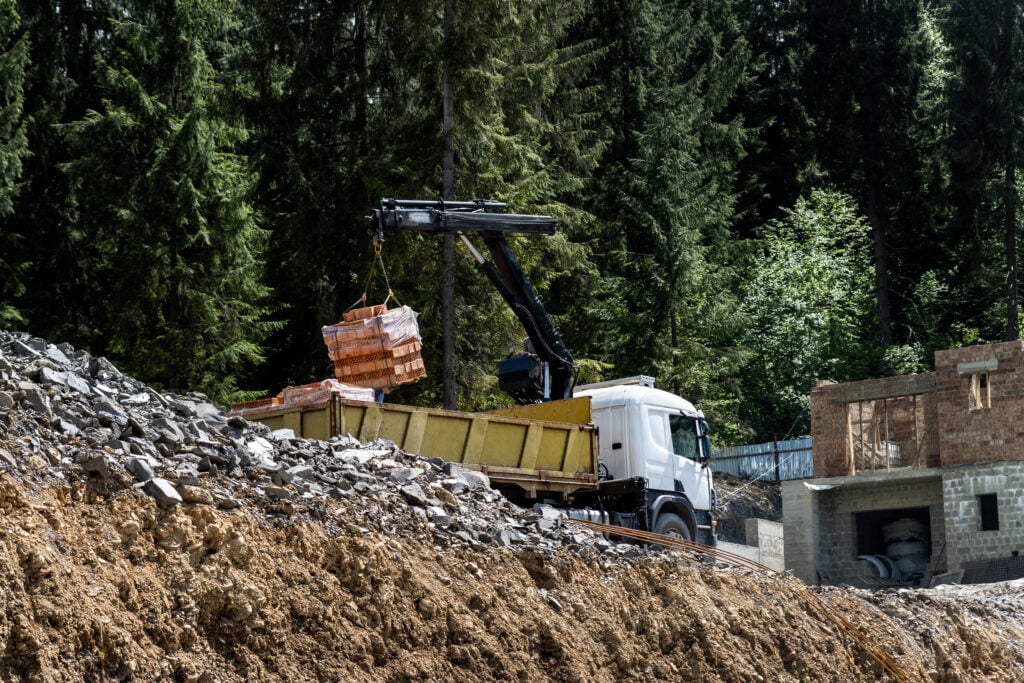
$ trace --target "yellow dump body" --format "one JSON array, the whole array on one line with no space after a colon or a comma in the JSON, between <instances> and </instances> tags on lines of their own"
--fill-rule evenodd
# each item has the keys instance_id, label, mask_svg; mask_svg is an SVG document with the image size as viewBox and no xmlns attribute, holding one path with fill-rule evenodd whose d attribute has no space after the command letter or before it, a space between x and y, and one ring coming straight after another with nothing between
<instances>
[{"instance_id":1,"label":"yellow dump body","mask_svg":"<svg viewBox=\"0 0 1024 683\"><path fill-rule=\"evenodd\" d=\"M334 398L330 401L310 406L273 408L245 417L274 429L289 428L298 436L327 440L334 435L350 434L364 442L379 438L391 440L408 452L466 465L485 472L497 486L516 485L531 499L542 491L565 493L597 484L597 452L596 429L590 421L589 398L580 398L477 414L381 403L372 403Z\"/></svg>"}]
</instances>

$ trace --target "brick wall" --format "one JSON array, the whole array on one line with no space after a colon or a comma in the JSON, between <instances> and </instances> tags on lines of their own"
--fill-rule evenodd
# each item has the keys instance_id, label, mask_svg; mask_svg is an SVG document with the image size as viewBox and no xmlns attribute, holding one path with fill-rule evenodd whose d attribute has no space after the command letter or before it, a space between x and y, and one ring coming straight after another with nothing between
<instances>
[{"instance_id":1,"label":"brick wall","mask_svg":"<svg viewBox=\"0 0 1024 683\"><path fill-rule=\"evenodd\" d=\"M935 395L938 411L940 465L944 466L1021 459L1024 453L1024 342L1016 341L940 351L936 353L936 380ZM990 406L972 410L970 402L971 375L980 370L985 372L990 386Z\"/></svg>"},{"instance_id":2,"label":"brick wall","mask_svg":"<svg viewBox=\"0 0 1024 683\"><path fill-rule=\"evenodd\" d=\"M810 392L810 412L812 431L813 468L815 477L841 476L851 473L848 449L848 427L846 417L846 408L844 404L832 402L830 388L838 385L822 381Z\"/></svg>"},{"instance_id":3,"label":"brick wall","mask_svg":"<svg viewBox=\"0 0 1024 683\"><path fill-rule=\"evenodd\" d=\"M864 470L885 469L888 443L899 444L904 466L939 467L939 436L936 405L931 393L870 400L846 402L837 398L859 392L896 392L895 388L909 379L930 376L925 375L882 378L839 384L821 382L810 392L810 407L815 477L845 476L854 473L854 463L858 473ZM880 426L872 431L864 423L877 417Z\"/></svg>"},{"instance_id":4,"label":"brick wall","mask_svg":"<svg viewBox=\"0 0 1024 683\"><path fill-rule=\"evenodd\" d=\"M810 392L810 403L814 456L815 477L843 476L885 467L886 442L899 443L903 466L934 467L1024 459L1024 340L938 351L935 355L936 371L922 375L883 378L840 384L822 382ZM934 377L934 390L915 396L897 396L899 387L909 379ZM988 402L984 407L971 407L972 376L983 372L988 384ZM875 397L882 393L892 396L884 401ZM854 400L860 393L870 398Z\"/></svg>"}]
</instances>

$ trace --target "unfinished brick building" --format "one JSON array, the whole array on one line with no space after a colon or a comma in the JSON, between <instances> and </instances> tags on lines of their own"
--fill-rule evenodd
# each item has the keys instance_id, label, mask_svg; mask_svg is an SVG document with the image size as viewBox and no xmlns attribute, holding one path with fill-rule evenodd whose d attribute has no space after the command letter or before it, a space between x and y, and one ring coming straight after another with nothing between
<instances>
[{"instance_id":1,"label":"unfinished brick building","mask_svg":"<svg viewBox=\"0 0 1024 683\"><path fill-rule=\"evenodd\" d=\"M1024 577L1024 559L1017 554L1024 549L1024 342L1019 341L947 350L935 353L935 372L839 384L821 382L810 394L815 479L783 483L786 566L807 582L868 584L901 581L928 584L938 575L969 583Z\"/></svg>"}]
</instances>

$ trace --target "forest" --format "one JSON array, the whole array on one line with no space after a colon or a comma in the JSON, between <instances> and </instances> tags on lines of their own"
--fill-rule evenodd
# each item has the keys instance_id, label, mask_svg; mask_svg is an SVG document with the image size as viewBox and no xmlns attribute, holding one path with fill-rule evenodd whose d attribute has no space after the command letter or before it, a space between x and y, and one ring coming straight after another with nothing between
<instances>
[{"instance_id":1,"label":"forest","mask_svg":"<svg viewBox=\"0 0 1024 683\"><path fill-rule=\"evenodd\" d=\"M646 373L705 410L721 445L793 437L808 433L807 392L819 379L842 381L928 370L935 349L1018 339L1018 205L1024 99L1023 0L108 0L0 0L0 325L86 348L161 389L204 392L222 402L247 399L332 376L320 331L367 293L370 304L397 300L418 310L429 379L395 391L388 401L441 406L443 238L406 233L386 242L376 263L366 216L378 198L441 199L444 150L452 151L453 199L500 199L517 212L558 217L557 236L515 236L514 248L577 361L580 382ZM507 403L494 378L499 359L521 348L524 331L461 247L454 259L455 379L450 388L460 409L477 411ZM444 83L452 94L449 126L443 118Z\"/></svg>"}]
</instances>

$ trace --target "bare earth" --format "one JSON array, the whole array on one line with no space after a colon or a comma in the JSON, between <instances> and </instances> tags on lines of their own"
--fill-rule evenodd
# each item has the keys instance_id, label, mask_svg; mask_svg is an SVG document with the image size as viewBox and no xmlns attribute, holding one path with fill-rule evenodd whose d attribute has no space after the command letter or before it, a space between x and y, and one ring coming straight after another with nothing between
<instances>
[{"instance_id":1,"label":"bare earth","mask_svg":"<svg viewBox=\"0 0 1024 683\"><path fill-rule=\"evenodd\" d=\"M0 675L5 680L155 680L210 681L263 680L524 680L606 681L617 680L838 681L887 679L879 665L824 615L831 605L891 656L912 680L1023 680L1024 668L1021 586L1015 583L927 591L905 590L878 593L832 588L817 594L793 578L712 566L677 552L635 559L630 566L562 551L551 555L496 548L484 551L435 547L427 539L384 537L359 528L343 503L328 501L286 510L254 497L230 512L200 502L164 510L132 487L107 495L83 485L44 488L3 475L0 479Z\"/></svg>"}]
</instances>

